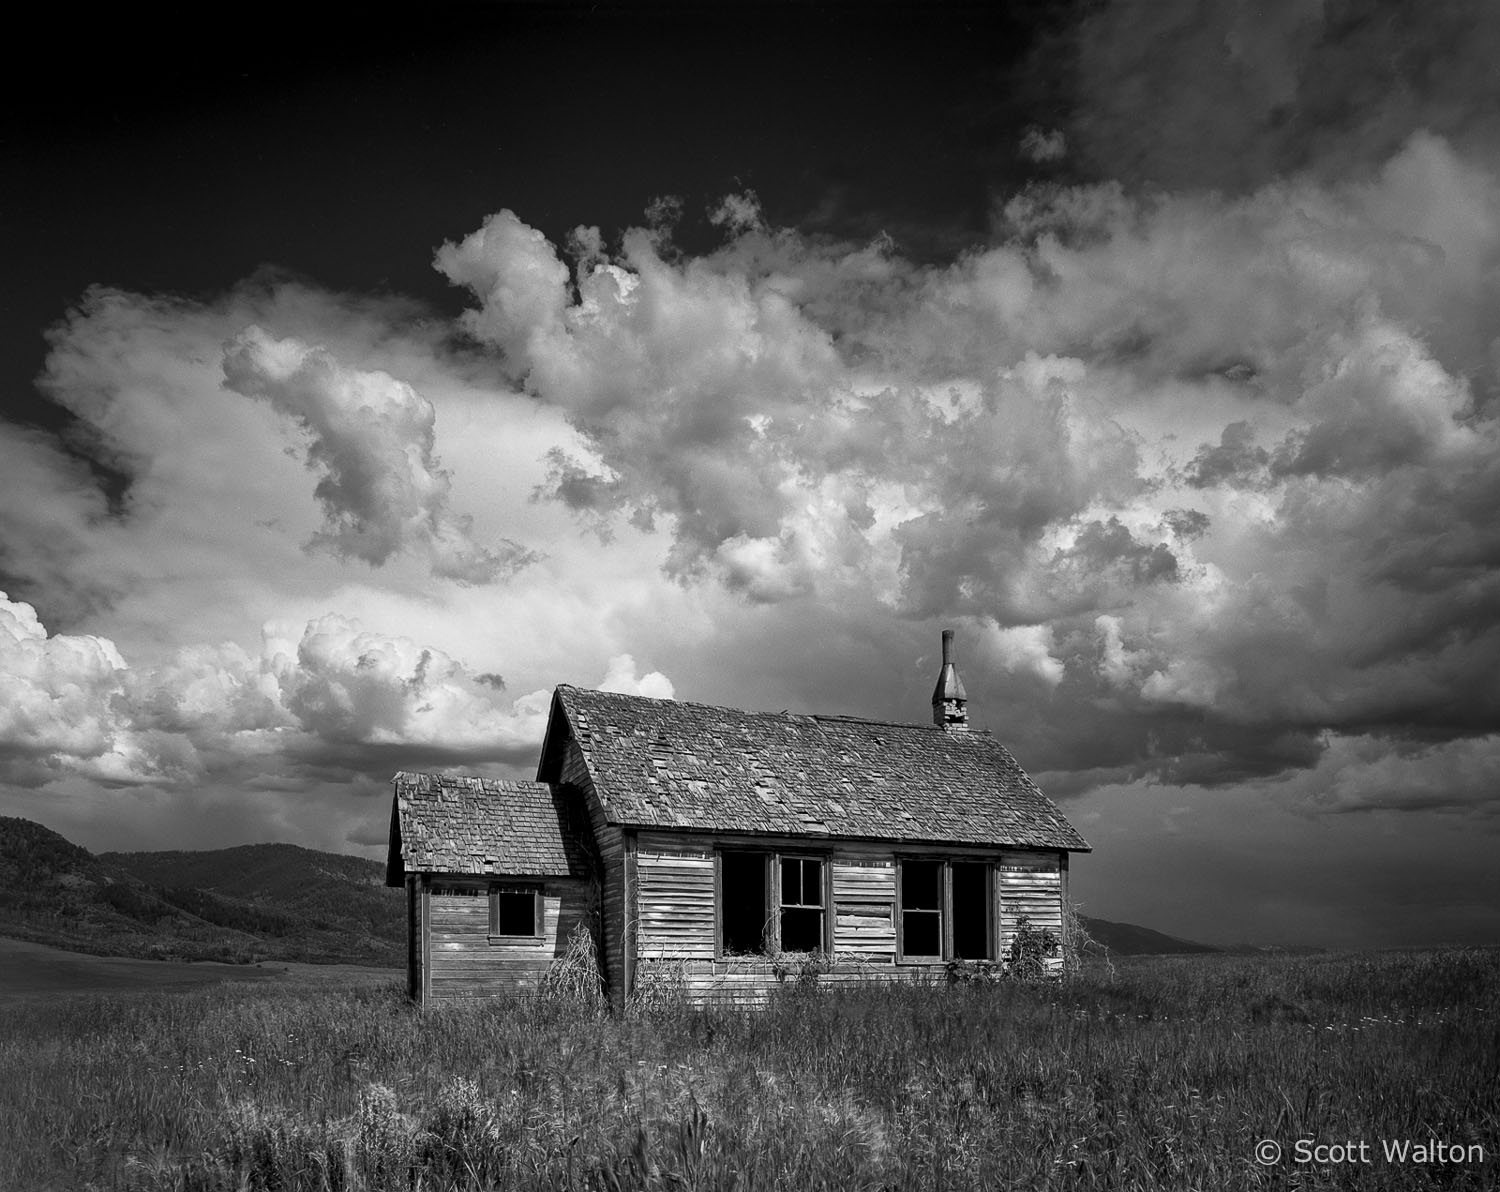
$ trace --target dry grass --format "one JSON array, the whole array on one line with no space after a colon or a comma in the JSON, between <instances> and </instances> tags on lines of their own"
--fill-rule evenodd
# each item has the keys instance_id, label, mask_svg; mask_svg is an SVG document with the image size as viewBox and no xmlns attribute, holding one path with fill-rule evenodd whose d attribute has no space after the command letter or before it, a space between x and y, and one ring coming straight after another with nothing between
<instances>
[{"instance_id":1,"label":"dry grass","mask_svg":"<svg viewBox=\"0 0 1500 1192\"><path fill-rule=\"evenodd\" d=\"M14 1005L0 1021L0 1114L10 1144L0 1154L0 1188L223 1189L903 1189L1006 1187L1073 1189L1377 1188L1490 1188L1500 1155L1500 952L1467 950L1300 958L1198 958L1126 963L1059 981L813 993L794 984L759 1014L657 1006L613 1016L593 1013L587 997L412 1011L397 985L362 991L253 987ZM1251 1155L1255 1140L1429 1139L1486 1146L1488 1163L1259 1166Z\"/></svg>"}]
</instances>

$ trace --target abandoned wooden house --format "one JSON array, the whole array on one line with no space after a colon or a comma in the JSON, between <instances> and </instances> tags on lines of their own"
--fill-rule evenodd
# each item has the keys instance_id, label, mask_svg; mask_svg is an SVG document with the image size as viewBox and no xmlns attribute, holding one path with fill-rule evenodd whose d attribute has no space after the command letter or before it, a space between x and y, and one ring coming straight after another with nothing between
<instances>
[{"instance_id":1,"label":"abandoned wooden house","mask_svg":"<svg viewBox=\"0 0 1500 1192\"><path fill-rule=\"evenodd\" d=\"M395 776L386 882L408 891L410 993L421 1001L535 991L579 924L592 932L611 999L618 1002L655 981L674 980L694 998L758 1001L791 971L814 965L821 981L941 979L949 962L1002 959L1023 918L1062 937L1069 853L1090 848L991 733L969 729L966 694L953 661L951 631L945 631L931 724L886 723L852 717L746 711L560 686L555 690L535 783L403 772Z\"/></svg>"}]
</instances>

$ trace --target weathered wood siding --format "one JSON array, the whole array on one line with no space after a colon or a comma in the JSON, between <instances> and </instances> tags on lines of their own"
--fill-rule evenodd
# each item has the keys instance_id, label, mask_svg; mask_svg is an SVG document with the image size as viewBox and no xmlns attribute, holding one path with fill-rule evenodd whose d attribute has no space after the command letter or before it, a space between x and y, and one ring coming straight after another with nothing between
<instances>
[{"instance_id":1,"label":"weathered wood siding","mask_svg":"<svg viewBox=\"0 0 1500 1192\"><path fill-rule=\"evenodd\" d=\"M836 854L831 865L835 917L834 936L834 954L856 957L868 963L895 964L897 944L895 916L896 896L896 865L893 857L841 858Z\"/></svg>"},{"instance_id":2,"label":"weathered wood siding","mask_svg":"<svg viewBox=\"0 0 1500 1192\"><path fill-rule=\"evenodd\" d=\"M427 970L424 1001L534 993L553 960L565 952L572 929L587 917L594 901L593 882L580 878L516 879L541 888L543 930L534 942L496 941L490 935L489 880L435 875L426 884Z\"/></svg>"},{"instance_id":3,"label":"weathered wood siding","mask_svg":"<svg viewBox=\"0 0 1500 1192\"><path fill-rule=\"evenodd\" d=\"M800 959L792 957L780 964L765 956L721 956L718 945L716 850L723 848L790 853L814 851L828 857L831 878L834 952L817 978L819 985L840 986L893 981L942 982L948 976L943 963L897 963L897 856L988 862L994 866L989 919L997 926L996 957L1003 957L1022 914L1036 927L1062 931L1062 868L1058 852L900 846L856 842L720 839L708 834L644 832L632 837L627 862L633 886L629 907L634 973L631 987L645 994L651 985L681 990L690 1000L758 1004L784 983L795 980Z\"/></svg>"},{"instance_id":4,"label":"weathered wood siding","mask_svg":"<svg viewBox=\"0 0 1500 1192\"><path fill-rule=\"evenodd\" d=\"M562 784L580 793L587 811L600 870L599 880L599 899L596 942L611 1002L622 1004L626 986L626 931L625 844L622 831L606 822L581 750L570 736L566 746L559 777Z\"/></svg>"},{"instance_id":5,"label":"weathered wood siding","mask_svg":"<svg viewBox=\"0 0 1500 1192\"><path fill-rule=\"evenodd\" d=\"M636 843L636 958L714 960L716 951L715 860L712 842L693 844L642 832Z\"/></svg>"},{"instance_id":6,"label":"weathered wood siding","mask_svg":"<svg viewBox=\"0 0 1500 1192\"><path fill-rule=\"evenodd\" d=\"M1021 918L1026 916L1032 928L1050 930L1061 940L1064 932L1063 901L1063 867L1058 853L1007 851L1002 853L995 868L1000 907L1000 956L1005 956L1014 938ZM1049 967L1060 968L1062 961L1060 955L1049 962Z\"/></svg>"}]
</instances>

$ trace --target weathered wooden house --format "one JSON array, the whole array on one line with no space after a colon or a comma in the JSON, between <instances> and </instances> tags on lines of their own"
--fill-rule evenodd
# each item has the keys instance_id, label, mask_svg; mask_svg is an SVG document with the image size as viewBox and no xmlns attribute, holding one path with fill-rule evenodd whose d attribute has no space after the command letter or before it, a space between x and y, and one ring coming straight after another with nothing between
<instances>
[{"instance_id":1,"label":"weathered wooden house","mask_svg":"<svg viewBox=\"0 0 1500 1192\"><path fill-rule=\"evenodd\" d=\"M395 778L387 882L407 889L410 928L409 989L421 1002L534 990L579 923L593 931L611 998L617 1001L655 981L680 982L694 997L757 1001L791 972L813 966L823 981L939 978L952 960L995 960L1004 956L1021 919L1063 935L1069 853L1090 848L991 733L971 730L948 630L929 724L886 723L850 717L753 712L559 686L555 691L535 783L399 772Z\"/></svg>"}]
</instances>

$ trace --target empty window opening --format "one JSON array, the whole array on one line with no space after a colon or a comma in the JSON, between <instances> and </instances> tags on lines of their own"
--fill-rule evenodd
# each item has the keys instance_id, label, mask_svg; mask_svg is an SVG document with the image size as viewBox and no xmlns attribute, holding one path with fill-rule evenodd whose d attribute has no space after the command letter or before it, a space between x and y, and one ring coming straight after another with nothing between
<instances>
[{"instance_id":1,"label":"empty window opening","mask_svg":"<svg viewBox=\"0 0 1500 1192\"><path fill-rule=\"evenodd\" d=\"M491 906L491 934L507 936L534 936L539 934L537 920L537 891L529 889L498 889L493 892Z\"/></svg>"},{"instance_id":2,"label":"empty window opening","mask_svg":"<svg viewBox=\"0 0 1500 1192\"><path fill-rule=\"evenodd\" d=\"M766 857L762 854L724 852L721 856L722 947L725 955L763 953L768 903L766 887Z\"/></svg>"},{"instance_id":3,"label":"empty window opening","mask_svg":"<svg viewBox=\"0 0 1500 1192\"><path fill-rule=\"evenodd\" d=\"M824 944L823 873L822 861L814 858L781 858L781 905L780 910L781 946L784 951L820 951Z\"/></svg>"},{"instance_id":4,"label":"empty window opening","mask_svg":"<svg viewBox=\"0 0 1500 1192\"><path fill-rule=\"evenodd\" d=\"M951 867L952 913L952 937L954 958L965 960L991 960L988 905L989 899L988 867L984 864L954 862Z\"/></svg>"},{"instance_id":5,"label":"empty window opening","mask_svg":"<svg viewBox=\"0 0 1500 1192\"><path fill-rule=\"evenodd\" d=\"M942 861L904 860L901 865L902 954L907 957L942 957Z\"/></svg>"}]
</instances>

